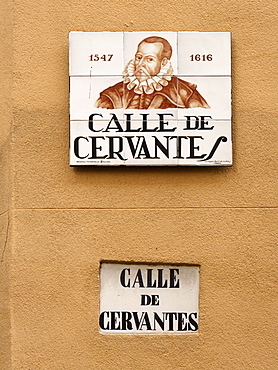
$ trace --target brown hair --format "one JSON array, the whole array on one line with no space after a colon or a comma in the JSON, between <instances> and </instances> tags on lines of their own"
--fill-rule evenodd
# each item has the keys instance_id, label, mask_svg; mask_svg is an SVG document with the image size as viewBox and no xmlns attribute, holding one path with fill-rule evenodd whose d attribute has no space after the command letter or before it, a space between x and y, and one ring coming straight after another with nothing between
<instances>
[{"instance_id":1,"label":"brown hair","mask_svg":"<svg viewBox=\"0 0 278 370\"><path fill-rule=\"evenodd\" d=\"M161 37L151 36L153 37L148 37L141 41L138 45L139 47L143 42L150 43L162 43L163 47L162 54L162 58L166 57L169 60L171 58L172 52L172 48L169 42L165 39Z\"/></svg>"}]
</instances>

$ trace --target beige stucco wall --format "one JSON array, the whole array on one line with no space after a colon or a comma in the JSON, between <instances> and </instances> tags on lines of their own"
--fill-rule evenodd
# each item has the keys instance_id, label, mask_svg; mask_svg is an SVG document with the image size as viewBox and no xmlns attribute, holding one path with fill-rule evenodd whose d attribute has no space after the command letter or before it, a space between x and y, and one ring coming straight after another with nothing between
<instances>
[{"instance_id":1,"label":"beige stucco wall","mask_svg":"<svg viewBox=\"0 0 278 370\"><path fill-rule=\"evenodd\" d=\"M6 268L11 270L11 279L1 283L5 298L4 351L0 352L3 369L165 369L277 369L277 261L276 257L277 189L277 147L274 136L277 131L277 91L275 73L276 60L277 6L275 1L255 1L219 0L214 2L173 0L166 2L154 0L107 3L103 1L58 1L14 0L12 9L7 7L6 45L0 45L6 67L1 71L7 80L2 90L8 94L12 87L12 104L8 103L2 127L4 138L1 150L4 155L3 189L12 189L12 204L7 190L3 190L1 247L7 239L7 209L11 208L10 230L12 259L5 258ZM115 31L168 30L231 31L233 42L233 117L234 165L230 168L69 168L68 161L69 119L68 114L68 35L69 30L84 31ZM98 328L99 282L99 264L101 260L201 264L200 309L200 329L198 335L100 335ZM9 348L9 308L11 308L11 352ZM4 147L12 142L12 159ZM13 120L13 140L8 139L11 121ZM2 71L12 67L12 76ZM10 304L8 300L8 287L10 291Z\"/></svg>"},{"instance_id":2,"label":"beige stucco wall","mask_svg":"<svg viewBox=\"0 0 278 370\"><path fill-rule=\"evenodd\" d=\"M12 180L11 176L12 162L10 157L12 117L12 56L12 38L13 32L12 27L11 4L9 0L1 0L0 29L0 107L1 114L0 125L0 368L9 369L11 365L10 312L9 290L10 254L10 238L11 214L11 196Z\"/></svg>"}]
</instances>

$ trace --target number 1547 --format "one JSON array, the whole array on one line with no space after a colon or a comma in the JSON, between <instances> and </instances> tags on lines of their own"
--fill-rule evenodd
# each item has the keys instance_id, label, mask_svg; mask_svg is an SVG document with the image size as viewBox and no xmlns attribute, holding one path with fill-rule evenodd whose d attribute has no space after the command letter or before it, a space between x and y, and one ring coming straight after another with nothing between
<instances>
[{"instance_id":1,"label":"number 1547","mask_svg":"<svg viewBox=\"0 0 278 370\"><path fill-rule=\"evenodd\" d=\"M111 61L112 57L113 57L113 54L104 54L100 56L99 54L92 54L89 56L89 60L92 61Z\"/></svg>"}]
</instances>

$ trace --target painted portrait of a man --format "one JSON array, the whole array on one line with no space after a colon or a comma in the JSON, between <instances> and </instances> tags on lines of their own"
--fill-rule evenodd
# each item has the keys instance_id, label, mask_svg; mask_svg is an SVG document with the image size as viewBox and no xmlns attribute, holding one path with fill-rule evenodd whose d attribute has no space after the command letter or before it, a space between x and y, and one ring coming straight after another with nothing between
<instances>
[{"instance_id":1,"label":"painted portrait of a man","mask_svg":"<svg viewBox=\"0 0 278 370\"><path fill-rule=\"evenodd\" d=\"M109 87L102 91L95 104L96 108L117 109L156 109L179 108L211 108L206 101L197 90L197 86L173 75L174 71L170 60L172 55L172 48L169 42L165 38L153 36L143 39L138 45L136 53L134 58L128 62L123 73L123 81Z\"/></svg>"}]
</instances>

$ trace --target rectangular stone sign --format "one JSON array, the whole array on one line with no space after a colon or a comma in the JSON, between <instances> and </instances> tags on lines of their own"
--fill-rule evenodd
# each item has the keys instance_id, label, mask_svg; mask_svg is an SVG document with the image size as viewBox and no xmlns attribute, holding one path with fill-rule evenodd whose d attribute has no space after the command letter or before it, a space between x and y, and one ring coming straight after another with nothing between
<instances>
[{"instance_id":1,"label":"rectangular stone sign","mask_svg":"<svg viewBox=\"0 0 278 370\"><path fill-rule=\"evenodd\" d=\"M100 331L104 333L137 334L152 334L195 333L198 331L199 301L199 266L163 265L131 264L106 263L102 263L100 271L100 312L99 321Z\"/></svg>"},{"instance_id":2,"label":"rectangular stone sign","mask_svg":"<svg viewBox=\"0 0 278 370\"><path fill-rule=\"evenodd\" d=\"M172 165L222 166L232 164L231 101L231 34L227 32L71 32L69 36L70 50L70 162L71 166L97 165L158 165Z\"/></svg>"}]
</instances>

